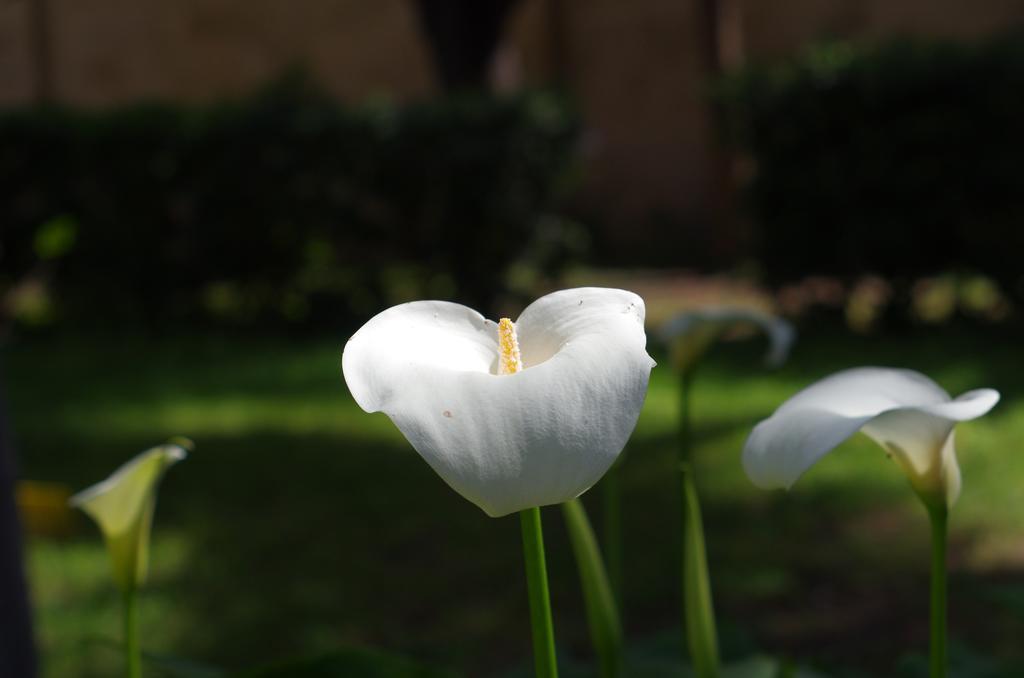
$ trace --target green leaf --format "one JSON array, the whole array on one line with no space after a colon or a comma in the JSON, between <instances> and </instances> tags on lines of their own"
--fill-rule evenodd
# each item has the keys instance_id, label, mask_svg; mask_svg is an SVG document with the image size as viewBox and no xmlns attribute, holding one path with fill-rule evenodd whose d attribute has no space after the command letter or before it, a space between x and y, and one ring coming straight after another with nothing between
<instances>
[{"instance_id":1,"label":"green leaf","mask_svg":"<svg viewBox=\"0 0 1024 678\"><path fill-rule=\"evenodd\" d=\"M685 626L693 665L698 678L716 678L719 674L719 662L717 636L710 584L700 506L692 471L688 466L681 469L682 476L684 511L683 542L683 585Z\"/></svg>"},{"instance_id":2,"label":"green leaf","mask_svg":"<svg viewBox=\"0 0 1024 678\"><path fill-rule=\"evenodd\" d=\"M579 572L589 629L599 664L601 678L614 678L622 674L622 630L615 600L593 530L582 502L577 498L561 504Z\"/></svg>"},{"instance_id":3,"label":"green leaf","mask_svg":"<svg viewBox=\"0 0 1024 678\"><path fill-rule=\"evenodd\" d=\"M681 485L681 500L683 516L682 561L683 615L686 638L695 674L699 678L718 678L720 674L720 664L717 635L700 506L691 460L691 447L692 433L690 392L692 384L693 368L680 373L680 405L678 463Z\"/></svg>"}]
</instances>

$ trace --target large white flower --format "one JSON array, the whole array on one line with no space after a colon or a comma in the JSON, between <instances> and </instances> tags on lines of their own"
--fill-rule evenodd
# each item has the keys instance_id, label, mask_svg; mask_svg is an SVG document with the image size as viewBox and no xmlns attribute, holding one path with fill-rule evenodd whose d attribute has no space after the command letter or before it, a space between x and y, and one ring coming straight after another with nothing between
<instances>
[{"instance_id":1,"label":"large white flower","mask_svg":"<svg viewBox=\"0 0 1024 678\"><path fill-rule=\"evenodd\" d=\"M167 444L142 452L119 468L107 479L82 491L70 498L69 503L85 512L97 522L105 539L113 564L115 581L124 592L132 591L144 582L147 571L150 532L156 500L156 490L160 480L168 468L187 456L186 450L177 444Z\"/></svg>"},{"instance_id":2,"label":"large white flower","mask_svg":"<svg viewBox=\"0 0 1024 678\"><path fill-rule=\"evenodd\" d=\"M617 289L583 288L554 292L531 303L514 323L503 318L501 342L498 325L466 306L440 301L419 301L393 307L372 318L346 343L342 361L345 380L357 403L367 412L385 412L427 462L455 490L494 517L533 507L559 503L576 497L593 485L611 467L636 425L654 362L645 351L644 303L638 295Z\"/></svg>"},{"instance_id":3,"label":"large white flower","mask_svg":"<svg viewBox=\"0 0 1024 678\"><path fill-rule=\"evenodd\" d=\"M912 370L866 367L841 371L809 386L782 404L773 415L756 426L746 442L743 452L743 463L747 474L754 483L764 488L789 487L809 468L828 452L860 430L883 447L907 474L915 490L929 504L944 502L951 507L959 494L961 484L960 471L955 454L953 429L956 423L983 416L998 402L999 393L991 389L972 390L955 399L929 378Z\"/></svg>"}]
</instances>

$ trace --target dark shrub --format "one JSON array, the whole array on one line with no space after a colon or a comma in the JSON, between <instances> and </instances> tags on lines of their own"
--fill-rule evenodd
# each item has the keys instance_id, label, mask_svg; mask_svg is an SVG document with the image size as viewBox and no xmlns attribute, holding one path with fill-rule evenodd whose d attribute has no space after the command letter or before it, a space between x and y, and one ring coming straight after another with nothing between
<instances>
[{"instance_id":1,"label":"dark shrub","mask_svg":"<svg viewBox=\"0 0 1024 678\"><path fill-rule=\"evenodd\" d=\"M289 80L250 99L197 111L169 105L147 105L96 114L63 109L14 111L0 117L0 255L7 285L28 273L38 256L32 247L39 228L59 216L77 225L74 247L57 263L52 280L62 319L94 323L195 321L336 323L380 308L399 286L410 294L442 292L487 310L502 291L510 265L523 256L552 207L574 149L577 122L558 99L538 92L513 98L461 98L408 106L378 105L343 107L302 83Z\"/></svg>"},{"instance_id":2,"label":"dark shrub","mask_svg":"<svg viewBox=\"0 0 1024 678\"><path fill-rule=\"evenodd\" d=\"M1024 248L1024 174L1020 167L1024 142L1024 42L1020 34L973 47L903 41L875 47L830 46L818 48L788 63L741 72L723 82L719 94L730 115L730 139L752 156L755 172L747 187L747 203L757 230L757 254L769 279L778 283L812 274L851 276L870 271L898 279L960 268L976 270L995 277L1005 289L1024 299L1020 253Z\"/></svg>"}]
</instances>

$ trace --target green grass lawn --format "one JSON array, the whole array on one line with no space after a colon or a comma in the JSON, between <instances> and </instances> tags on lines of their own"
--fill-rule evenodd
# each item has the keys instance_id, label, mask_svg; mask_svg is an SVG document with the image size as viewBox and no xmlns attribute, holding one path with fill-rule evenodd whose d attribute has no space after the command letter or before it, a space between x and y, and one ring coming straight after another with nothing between
<instances>
[{"instance_id":1,"label":"green grass lawn","mask_svg":"<svg viewBox=\"0 0 1024 678\"><path fill-rule=\"evenodd\" d=\"M156 516L151 578L141 601L143 647L234 668L346 646L382 648L476 676L497 676L530 658L530 636L517 518L491 519L450 490L413 451L383 414L367 415L354 404L340 376L341 337L293 340L188 335L184 337L11 341L1 353L23 477L81 488L101 479L131 455L178 433L195 439L197 451L164 480ZM840 368L865 364L905 366L926 372L954 394L982 385L998 388L1004 399L990 416L960 426L956 433L965 486L952 518L951 628L955 640L992 656L1018 658L1024 625L1024 363L1020 338L975 330L929 330L882 338L805 330L788 365L771 373L760 366L758 341L718 347L699 374L695 390L698 483L703 495L713 583L728 652L741 654L759 651L797 657L826 666L844 664L882 675L903 654L927 649L927 523L897 468L865 437L854 439L818 465L789 493L765 493L748 484L738 456L750 427L803 385ZM625 624L630 641L642 643L677 626L677 508L673 467L676 389L664 360L656 370L641 420L620 470L625 510ZM98 533L83 517L74 538L30 540L28 565L46 677L117 675L121 658L104 640L119 637L118 600ZM556 630L563 655L585 661L589 651L578 584L559 511L544 511ZM600 487L584 497L600 530Z\"/></svg>"}]
</instances>

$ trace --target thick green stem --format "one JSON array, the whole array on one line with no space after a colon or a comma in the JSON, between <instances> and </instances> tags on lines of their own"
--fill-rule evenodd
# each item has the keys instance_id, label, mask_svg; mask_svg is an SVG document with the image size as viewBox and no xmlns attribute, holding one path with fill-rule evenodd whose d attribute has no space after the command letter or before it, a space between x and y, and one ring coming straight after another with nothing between
<instances>
[{"instance_id":1,"label":"thick green stem","mask_svg":"<svg viewBox=\"0 0 1024 678\"><path fill-rule=\"evenodd\" d=\"M535 669L537 678L557 678L557 667L553 627L545 560L540 508L534 507L520 512L531 619L532 635L535 659Z\"/></svg>"},{"instance_id":2,"label":"thick green stem","mask_svg":"<svg viewBox=\"0 0 1024 678\"><path fill-rule=\"evenodd\" d=\"M582 502L577 498L562 504L567 530L579 571L588 624L599 665L601 678L618 678L622 673L622 632L615 600L608 579L596 538Z\"/></svg>"},{"instance_id":3,"label":"thick green stem","mask_svg":"<svg viewBox=\"0 0 1024 678\"><path fill-rule=\"evenodd\" d=\"M948 527L948 510L944 504L929 507L929 514L931 525L931 540L932 550L930 633L930 678L945 678L947 674L947 573L946 562Z\"/></svg>"},{"instance_id":4,"label":"thick green stem","mask_svg":"<svg viewBox=\"0 0 1024 678\"><path fill-rule=\"evenodd\" d=\"M137 604L137 593L134 588L123 593L123 637L126 659L126 674L128 678L141 678L142 674L141 663L141 653L138 635Z\"/></svg>"},{"instance_id":5,"label":"thick green stem","mask_svg":"<svg viewBox=\"0 0 1024 678\"><path fill-rule=\"evenodd\" d=\"M607 565L607 575L612 594L618 610L622 610L623 547L620 473L619 469L624 453L603 478L601 484L603 503L603 518L605 553L605 558Z\"/></svg>"},{"instance_id":6,"label":"thick green stem","mask_svg":"<svg viewBox=\"0 0 1024 678\"><path fill-rule=\"evenodd\" d=\"M697 492L691 460L691 437L690 392L693 370L685 370L680 377L680 409L678 463L681 485L681 503L683 527L682 583L685 633L695 674L700 678L718 678L720 671L720 665L716 629L699 498Z\"/></svg>"}]
</instances>

